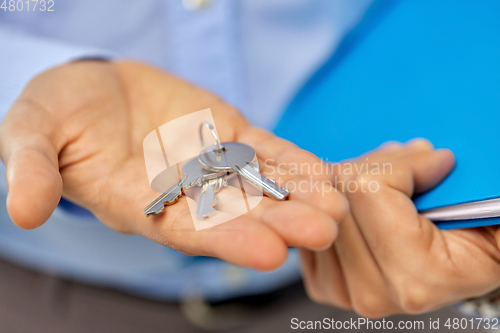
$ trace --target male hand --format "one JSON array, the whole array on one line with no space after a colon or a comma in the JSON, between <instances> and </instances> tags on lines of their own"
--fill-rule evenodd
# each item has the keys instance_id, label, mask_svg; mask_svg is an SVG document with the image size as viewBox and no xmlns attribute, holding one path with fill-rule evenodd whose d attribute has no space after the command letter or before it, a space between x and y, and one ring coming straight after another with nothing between
<instances>
[{"instance_id":1,"label":"male hand","mask_svg":"<svg viewBox=\"0 0 500 333\"><path fill-rule=\"evenodd\" d=\"M312 298L316 301L354 310L364 317L381 317L398 313L422 313L445 306L466 298L482 295L500 287L500 253L497 242L500 238L496 227L456 230L440 230L430 221L418 213L411 199L414 194L428 190L440 182L454 167L454 157L449 150L435 150L426 140L413 140L405 145L390 143L373 152L353 161L348 161L336 170L337 177L346 182L353 181L350 188L355 189L358 185L358 191L349 192L347 185L345 190L350 206L350 214L341 222L338 239L330 249L321 252L301 251L306 288ZM367 163L373 168L360 175L346 176L348 163L356 164ZM386 173L379 176L373 163L378 164L381 171L384 163L392 164L392 175L385 167ZM367 190L367 185L372 181L377 182L381 188L375 193ZM364 183L364 191L360 191ZM372 184L372 190L377 187Z\"/></svg>"},{"instance_id":2,"label":"male hand","mask_svg":"<svg viewBox=\"0 0 500 333\"><path fill-rule=\"evenodd\" d=\"M265 197L256 208L234 220L204 231L195 232L185 196L175 205L167 206L163 215L146 218L142 210L160 194L150 189L147 179L142 148L143 140L148 133L164 123L186 114L211 107L222 141L240 141L248 144L256 150L259 160L275 159L277 163L321 163L317 157L270 133L252 126L233 108L211 94L150 66L131 62L80 61L54 68L34 78L26 87L9 111L0 127L0 154L5 165L8 188L7 208L12 219L19 227L29 229L38 227L49 218L62 195L69 200L90 210L104 223L118 232L142 235L154 241L191 255L213 256L235 264L265 270L277 268L286 260L288 245L318 249L330 246L337 234L337 224L347 213L347 202L342 195L333 191L324 196L319 193L292 191L289 202L278 202ZM288 181L312 180L306 174L288 175Z\"/></svg>"}]
</instances>

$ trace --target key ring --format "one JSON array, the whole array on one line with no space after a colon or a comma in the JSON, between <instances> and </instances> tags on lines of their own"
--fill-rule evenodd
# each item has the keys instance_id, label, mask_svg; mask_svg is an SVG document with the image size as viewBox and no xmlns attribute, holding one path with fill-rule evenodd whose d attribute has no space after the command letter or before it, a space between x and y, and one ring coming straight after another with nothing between
<instances>
[{"instance_id":1,"label":"key ring","mask_svg":"<svg viewBox=\"0 0 500 333\"><path fill-rule=\"evenodd\" d=\"M200 140L203 148L201 149L204 150L206 148L203 137L203 126L205 126L209 128L214 138L216 143L215 142L216 149L213 151L221 151L223 150L223 146L221 144L215 128L212 124L207 121L203 121L201 125L200 124L199 132Z\"/></svg>"}]
</instances>

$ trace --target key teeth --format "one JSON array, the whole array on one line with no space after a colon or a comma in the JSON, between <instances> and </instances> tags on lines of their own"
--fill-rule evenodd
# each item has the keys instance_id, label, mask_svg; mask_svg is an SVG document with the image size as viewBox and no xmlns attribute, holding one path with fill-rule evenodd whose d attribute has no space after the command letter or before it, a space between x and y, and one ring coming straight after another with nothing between
<instances>
[{"instance_id":1,"label":"key teeth","mask_svg":"<svg viewBox=\"0 0 500 333\"><path fill-rule=\"evenodd\" d=\"M215 213L216 212L214 208L212 206L212 210L211 208L210 211L200 217L201 216L197 216L203 219L207 219L213 216Z\"/></svg>"},{"instance_id":2,"label":"key teeth","mask_svg":"<svg viewBox=\"0 0 500 333\"><path fill-rule=\"evenodd\" d=\"M164 201L162 206L155 211L151 211L151 209L147 211L145 211L145 216L148 217L152 215L152 216L156 216L161 215L164 211L166 206L169 206L175 204L180 198L183 195L182 192L178 194L170 200L166 201Z\"/></svg>"},{"instance_id":3,"label":"key teeth","mask_svg":"<svg viewBox=\"0 0 500 333\"><path fill-rule=\"evenodd\" d=\"M197 211L197 214L198 218L202 219L206 219L214 215L215 213L215 209L214 209L212 204L211 203L211 208L207 213L203 214L201 212Z\"/></svg>"},{"instance_id":4,"label":"key teeth","mask_svg":"<svg viewBox=\"0 0 500 333\"><path fill-rule=\"evenodd\" d=\"M156 216L162 214L164 210L164 207L161 208L155 211L149 211L145 212L145 216L148 217L152 215L152 216Z\"/></svg>"},{"instance_id":5,"label":"key teeth","mask_svg":"<svg viewBox=\"0 0 500 333\"><path fill-rule=\"evenodd\" d=\"M170 200L169 201L165 201L164 203L164 207L162 208L162 212L163 210L166 206L169 206L175 204L178 200L179 202L179 200L183 194L182 191L180 193Z\"/></svg>"},{"instance_id":6,"label":"key teeth","mask_svg":"<svg viewBox=\"0 0 500 333\"><path fill-rule=\"evenodd\" d=\"M217 211L215 210L214 206L218 203L219 199L217 195L217 194L223 187L227 185L227 181L225 178L221 177L221 178L216 179L217 183L215 187L211 189L214 193L214 196L211 202L209 203L210 207L209 211L203 214L197 209L197 214L198 218L203 219L207 219L212 216L216 214ZM208 186L208 183L206 183L202 186Z\"/></svg>"},{"instance_id":7,"label":"key teeth","mask_svg":"<svg viewBox=\"0 0 500 333\"><path fill-rule=\"evenodd\" d=\"M222 190L222 188L227 186L228 182L227 179L222 179L218 185L218 187L214 188L214 192L217 194L218 192Z\"/></svg>"},{"instance_id":8,"label":"key teeth","mask_svg":"<svg viewBox=\"0 0 500 333\"><path fill-rule=\"evenodd\" d=\"M188 177L187 175L180 180L166 191L159 196L154 202L147 206L144 210L146 217L152 215L154 216L162 214L166 205L170 205L178 201L178 200L182 194L182 185ZM177 190L179 186L181 187L180 192L171 199L167 201L164 201L170 194ZM163 205L160 205L161 207L155 211L152 211L153 208L163 201Z\"/></svg>"},{"instance_id":9,"label":"key teeth","mask_svg":"<svg viewBox=\"0 0 500 333\"><path fill-rule=\"evenodd\" d=\"M155 216L159 215L163 213L165 209L165 206L163 206L163 207L154 212L153 215Z\"/></svg>"}]
</instances>

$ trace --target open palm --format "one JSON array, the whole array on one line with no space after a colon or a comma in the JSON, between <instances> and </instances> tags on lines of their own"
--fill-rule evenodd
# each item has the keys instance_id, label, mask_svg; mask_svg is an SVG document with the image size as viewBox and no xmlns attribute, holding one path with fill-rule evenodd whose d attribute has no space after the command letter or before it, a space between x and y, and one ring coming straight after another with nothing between
<instances>
[{"instance_id":1,"label":"open palm","mask_svg":"<svg viewBox=\"0 0 500 333\"><path fill-rule=\"evenodd\" d=\"M265 197L256 208L232 221L205 231L195 232L192 219L184 196L177 204L167 207L163 215L146 218L142 210L159 194L149 188L142 149L142 143L145 136L158 126L186 114L211 107L222 141L239 141L249 144L256 150L259 160L273 159L276 165L280 164L280 175L265 174L281 182L322 180L324 176L301 173L287 173L287 165L294 163L312 164L321 162L317 157L270 133L252 126L233 108L211 94L157 69L134 62L81 61L54 68L33 79L10 109L0 127L0 141L1 157L6 166L6 176L9 189L7 205L10 216L17 225L24 228L34 228L44 223L55 209L61 195L93 212L103 223L120 232L138 234L188 254L214 256L236 264L265 270L278 267L286 258L288 245L316 249L328 247L337 235L337 222L347 214L347 203L342 195L333 191L328 192L291 190L289 201L279 202Z\"/></svg>"}]
</instances>

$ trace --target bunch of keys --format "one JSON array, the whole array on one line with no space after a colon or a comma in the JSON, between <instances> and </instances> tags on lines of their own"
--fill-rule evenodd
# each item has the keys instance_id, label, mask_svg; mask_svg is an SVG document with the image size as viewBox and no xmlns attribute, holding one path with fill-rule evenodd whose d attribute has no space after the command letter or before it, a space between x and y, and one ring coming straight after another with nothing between
<instances>
[{"instance_id":1,"label":"bunch of keys","mask_svg":"<svg viewBox=\"0 0 500 333\"><path fill-rule=\"evenodd\" d=\"M223 187L227 186L227 180L233 176L238 175L270 197L280 200L286 200L289 195L289 191L275 184L273 180L267 178L259 173L259 165L252 162L256 156L254 149L245 144L234 142L226 142L221 144L213 125L206 121L200 125L200 138L203 148L200 154L186 163L182 170L184 175L181 180L171 187L144 209L145 216L161 214L166 206L174 204L189 189L200 186L201 190L197 205L196 215L200 218L207 218L216 212L214 208L217 202L217 194ZM202 134L203 125L209 128L216 142L213 146L205 147Z\"/></svg>"}]
</instances>

